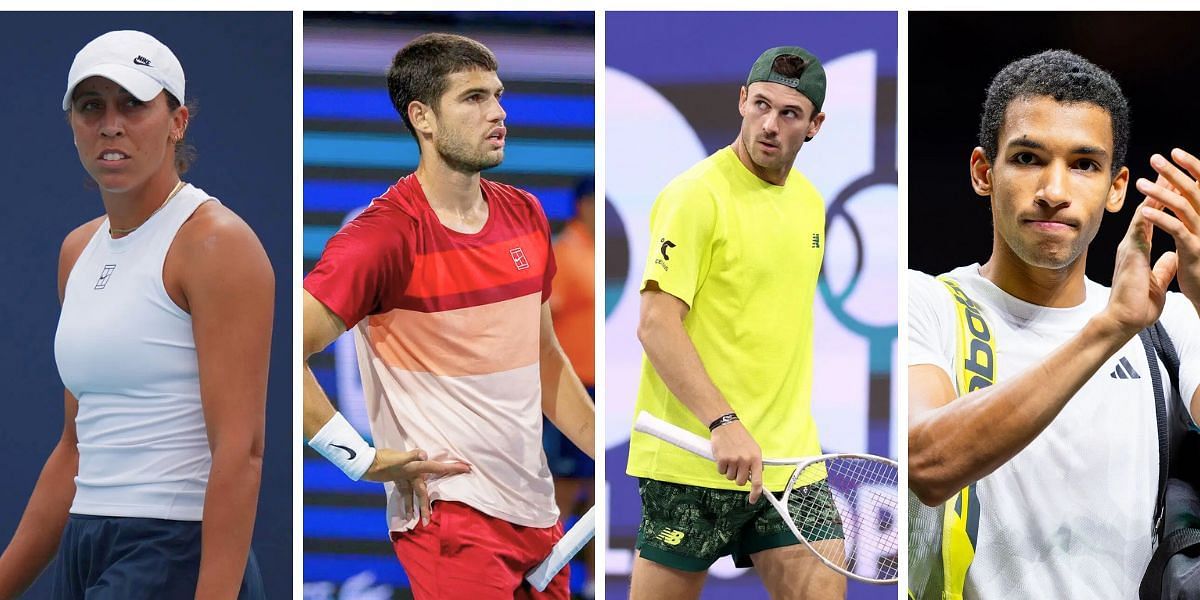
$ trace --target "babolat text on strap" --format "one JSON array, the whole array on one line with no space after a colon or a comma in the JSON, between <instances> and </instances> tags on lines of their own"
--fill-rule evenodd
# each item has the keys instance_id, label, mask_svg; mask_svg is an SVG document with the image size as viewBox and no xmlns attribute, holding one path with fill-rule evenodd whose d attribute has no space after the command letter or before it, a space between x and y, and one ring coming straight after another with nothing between
<instances>
[{"instance_id":1,"label":"babolat text on strap","mask_svg":"<svg viewBox=\"0 0 1200 600\"><path fill-rule=\"evenodd\" d=\"M351 425L339 411L331 418L307 444L337 466L348 476L357 482L362 477L374 462L376 452Z\"/></svg>"},{"instance_id":2,"label":"babolat text on strap","mask_svg":"<svg viewBox=\"0 0 1200 600\"><path fill-rule=\"evenodd\" d=\"M955 375L960 396L991 385L995 382L995 345L994 334L983 315L980 307L968 297L959 284L952 279L944 276L939 279L950 291L956 303L958 349L956 354Z\"/></svg>"},{"instance_id":3,"label":"babolat text on strap","mask_svg":"<svg viewBox=\"0 0 1200 600\"><path fill-rule=\"evenodd\" d=\"M996 375L996 358L994 333L984 317L981 308L967 296L960 284L951 278L943 276L938 279L947 287L955 301L958 346L955 358L955 377L959 397L994 384ZM943 525L942 554L945 577L943 598L961 598L965 584L966 574L974 558L979 526L979 503L976 491L976 484L972 483L946 503Z\"/></svg>"},{"instance_id":4,"label":"babolat text on strap","mask_svg":"<svg viewBox=\"0 0 1200 600\"><path fill-rule=\"evenodd\" d=\"M922 505L910 494L910 535L909 566L910 580L909 597L915 600L962 600L968 570L974 559L979 529L979 499L976 492L976 484L970 484L940 507L932 508ZM954 301L957 341L953 372L958 398L994 384L996 377L995 335L983 314L981 307L969 297L958 282L946 276L938 278L948 289Z\"/></svg>"}]
</instances>

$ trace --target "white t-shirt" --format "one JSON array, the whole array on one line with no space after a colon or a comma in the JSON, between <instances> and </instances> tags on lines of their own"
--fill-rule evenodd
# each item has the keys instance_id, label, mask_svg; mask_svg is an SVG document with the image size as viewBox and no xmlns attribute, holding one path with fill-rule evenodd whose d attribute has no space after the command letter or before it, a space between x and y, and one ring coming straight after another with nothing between
<instances>
[{"instance_id":1,"label":"white t-shirt","mask_svg":"<svg viewBox=\"0 0 1200 600\"><path fill-rule=\"evenodd\" d=\"M1146 353L1140 339L1135 336L1090 378L1049 426L1016 456L977 483L980 522L975 558L968 572L964 596L970 599L1047 598L1136 599L1139 584L1152 552L1152 524L1158 481L1159 456L1155 402ZM1045 308L1012 297L980 275L978 263L949 272L973 301L980 305L996 339L996 382L1012 377L1038 365L1106 306L1110 289L1087 280L1085 302L1072 308ZM955 305L945 285L929 275L909 270L909 365L932 364L942 368L954 380L953 367L958 331ZM1180 294L1169 294L1161 320L1180 355L1182 397L1189 402L1200 383L1200 318L1190 302ZM1170 384L1164 365L1158 364L1165 386Z\"/></svg>"}]
</instances>

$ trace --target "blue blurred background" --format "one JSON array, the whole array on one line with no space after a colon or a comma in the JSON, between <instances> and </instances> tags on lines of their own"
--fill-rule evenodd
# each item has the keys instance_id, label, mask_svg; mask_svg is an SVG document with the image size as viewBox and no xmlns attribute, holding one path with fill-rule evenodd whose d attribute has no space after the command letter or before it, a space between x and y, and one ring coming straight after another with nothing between
<instances>
[{"instance_id":1,"label":"blue blurred background","mask_svg":"<svg viewBox=\"0 0 1200 600\"><path fill-rule=\"evenodd\" d=\"M639 288L647 247L649 209L664 184L709 154L731 143L739 130L738 93L754 60L767 48L783 45L801 45L821 58L828 76L828 93L823 109L827 118L818 136L801 150L795 165L824 195L827 206L827 245L815 318L813 410L823 446L831 451L860 451L897 456L896 363L898 264L896 66L897 30L896 13L630 12L606 13L605 139L606 143L605 369L606 475L609 510L606 598L626 598L640 508L635 479L625 475L630 429L643 352L635 337ZM727 557L711 568L703 598L767 598L753 571L737 569ZM896 587L851 584L849 599L895 599ZM876 515L881 527L896 526L896 515ZM874 564L873 557L859 557L859 565Z\"/></svg>"},{"instance_id":2,"label":"blue blurred background","mask_svg":"<svg viewBox=\"0 0 1200 600\"><path fill-rule=\"evenodd\" d=\"M0 460L7 491L0 495L0 544L6 544L14 531L43 464L62 432L63 392L51 350L58 316L56 269L61 241L73 228L103 213L100 195L79 162L61 106L68 70L77 51L98 35L115 29L136 29L152 34L172 49L186 70L188 99L200 105L188 131L188 141L197 148L199 158L184 177L221 200L253 228L266 249L275 272L276 298L268 395L266 456L253 545L271 598L288 598L292 588L292 466L291 253L292 227L292 13L98 13L58 12L54 13L5 13L0 21L0 63L6 76L0 127L8 144L1 215L8 226L3 243L7 285L0 297L0 314L6 315L5 345L0 346L0 363L9 373L0 441L6 450ZM43 575L25 597L50 598L49 578Z\"/></svg>"},{"instance_id":3,"label":"blue blurred background","mask_svg":"<svg viewBox=\"0 0 1200 600\"><path fill-rule=\"evenodd\" d=\"M496 54L505 91L502 103L507 113L508 139L504 163L483 176L528 190L540 199L556 233L575 215L574 188L581 179L592 175L594 167L594 74L593 13L553 12L355 14L357 13L304 13L304 272L311 270L331 235L397 179L415 169L418 159L417 147L387 98L385 75L394 53L416 36L429 32L461 33L482 42ZM383 489L379 484L351 481L331 464L305 447L304 462L304 594L307 599L412 598L407 581L388 540ZM348 334L309 361L314 374L337 407L366 436L369 432L352 342ZM578 562L572 565L572 589L576 596L587 592L591 570Z\"/></svg>"}]
</instances>

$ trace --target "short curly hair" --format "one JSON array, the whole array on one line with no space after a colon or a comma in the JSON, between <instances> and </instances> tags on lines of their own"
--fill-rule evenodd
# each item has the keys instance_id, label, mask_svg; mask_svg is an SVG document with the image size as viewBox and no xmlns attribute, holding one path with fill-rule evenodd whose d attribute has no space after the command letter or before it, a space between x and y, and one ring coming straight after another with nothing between
<instances>
[{"instance_id":1,"label":"short curly hair","mask_svg":"<svg viewBox=\"0 0 1200 600\"><path fill-rule=\"evenodd\" d=\"M988 88L980 123L979 142L988 161L994 164L998 153L998 138L1007 108L1014 100L1047 95L1060 103L1091 103L1107 111L1111 119L1113 139L1113 153L1112 170L1114 174L1124 165L1130 132L1130 111L1127 99L1112 75L1079 55L1063 50L1049 50L1010 63L995 76Z\"/></svg>"}]
</instances>

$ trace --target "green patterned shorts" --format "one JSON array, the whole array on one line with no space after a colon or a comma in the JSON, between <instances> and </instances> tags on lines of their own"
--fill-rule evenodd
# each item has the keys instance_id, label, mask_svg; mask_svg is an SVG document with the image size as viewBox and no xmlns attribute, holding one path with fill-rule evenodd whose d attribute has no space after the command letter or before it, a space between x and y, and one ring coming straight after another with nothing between
<instances>
[{"instance_id":1,"label":"green patterned shorts","mask_svg":"<svg viewBox=\"0 0 1200 600\"><path fill-rule=\"evenodd\" d=\"M680 570L696 572L707 570L720 556L731 554L738 567L750 567L750 554L762 551L801 543L791 532L784 520L765 498L751 505L746 491L713 489L644 479L638 479L642 504L642 517L636 545L641 557ZM842 527L827 481L823 480L793 490L789 500L789 508L796 525L810 541L843 538ZM803 522L798 509L803 499L812 493L823 497L826 510L810 515L807 522Z\"/></svg>"}]
</instances>

